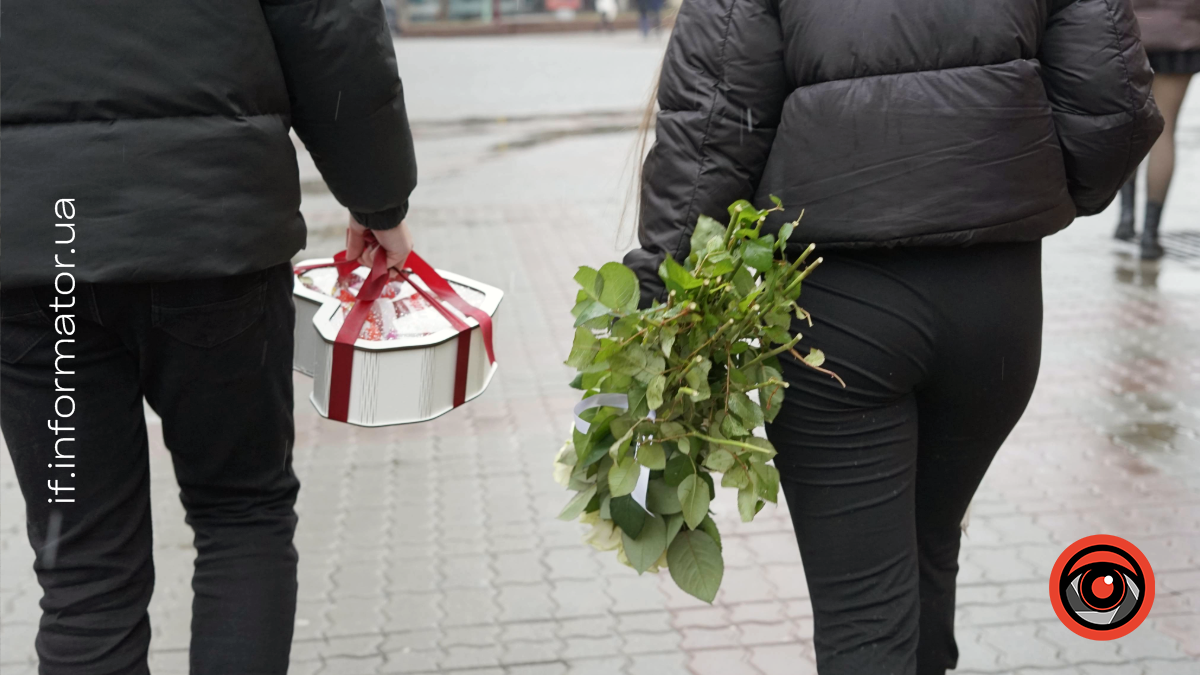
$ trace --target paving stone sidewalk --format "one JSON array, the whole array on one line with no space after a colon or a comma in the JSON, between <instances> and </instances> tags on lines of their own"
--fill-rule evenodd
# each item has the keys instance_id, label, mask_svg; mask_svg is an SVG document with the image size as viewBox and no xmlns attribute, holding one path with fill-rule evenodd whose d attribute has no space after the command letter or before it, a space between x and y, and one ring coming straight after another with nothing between
<instances>
[{"instance_id":1,"label":"paving stone sidewalk","mask_svg":"<svg viewBox=\"0 0 1200 675\"><path fill-rule=\"evenodd\" d=\"M550 463L566 432L575 395L566 366L575 267L615 259L620 199L567 200L553 186L577 170L585 181L609 181L631 139L627 136L569 139L475 166L429 187L433 195L467 191L486 174L488 199L417 201L410 218L427 259L506 289L496 335L501 371L483 397L431 423L366 430L321 420L307 400L310 380L296 376L296 468L303 482L299 504L300 596L291 673L306 674L413 673L456 675L796 675L814 672L811 609L785 505L766 509L753 524L741 524L727 496L714 506L724 536L727 569L722 591L711 607L674 590L669 578L642 577L580 543L581 527L553 519L567 495L551 478ZM1144 265L1108 239L1112 213L1075 224L1045 245L1045 331L1042 373L1029 410L1000 453L976 499L961 561L957 627L961 656L958 673L1017 673L1027 675L1179 675L1197 673L1200 656L1200 263L1179 259ZM1155 570L1159 590L1150 619L1130 636L1111 642L1087 642L1061 627L1046 598L1049 569L1062 548L1079 537L1102 532L1124 536L1144 550ZM157 674L186 673L192 547L158 425L151 425L157 583L153 606L152 670ZM34 674L33 639L39 614L21 501L6 451L0 461L0 670L6 675ZM1183 196L1168 227L1200 229L1200 206ZM344 216L315 201L305 208L311 222L335 223ZM520 185L548 183L534 199ZM1193 162L1182 175L1200 180Z\"/></svg>"}]
</instances>

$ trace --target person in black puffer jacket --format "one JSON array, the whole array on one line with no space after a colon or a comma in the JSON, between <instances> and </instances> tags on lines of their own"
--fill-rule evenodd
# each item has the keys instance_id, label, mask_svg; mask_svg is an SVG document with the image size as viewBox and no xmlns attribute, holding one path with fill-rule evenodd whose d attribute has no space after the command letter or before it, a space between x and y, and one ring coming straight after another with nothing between
<instances>
[{"instance_id":1,"label":"person in black puffer jacket","mask_svg":"<svg viewBox=\"0 0 1200 675\"><path fill-rule=\"evenodd\" d=\"M44 598L36 645L42 673L145 673L150 632L147 608L154 582L145 399L160 417L197 551L193 584L191 673L286 673L296 606L295 501L299 486L293 469L291 257L305 244L296 154L288 129L295 128L337 200L349 208L348 248L354 257L370 258L368 227L395 266L412 246L403 219L417 178L413 148L391 39L379 0L111 0L104 2L11 0L5 3L0 123L4 249L0 267L0 420L27 506L27 529Z\"/></svg>"},{"instance_id":2,"label":"person in black puffer jacket","mask_svg":"<svg viewBox=\"0 0 1200 675\"><path fill-rule=\"evenodd\" d=\"M764 207L775 194L787 209L768 220L767 232L805 212L792 237L792 256L814 241L826 261L806 283L803 303L815 323L794 326L846 382L845 388L793 358L782 360L790 387L780 414L769 428L813 603L818 671L828 674L942 673L956 664L953 619L960 521L993 456L1024 410L1037 376L1041 330L1040 239L1106 207L1159 135L1163 124L1150 93L1151 74L1128 0L995 1L925 0L868 1L687 0L678 17L661 72L655 142L643 167L639 246L624 258L641 279L643 307L664 296L657 270L666 255L684 259L697 216L723 217L730 202L745 197Z\"/></svg>"}]
</instances>

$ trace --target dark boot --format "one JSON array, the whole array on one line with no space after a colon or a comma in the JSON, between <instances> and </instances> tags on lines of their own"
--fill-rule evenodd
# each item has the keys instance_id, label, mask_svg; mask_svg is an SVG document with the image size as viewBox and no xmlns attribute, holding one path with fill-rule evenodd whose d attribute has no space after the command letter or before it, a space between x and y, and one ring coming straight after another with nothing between
<instances>
[{"instance_id":1,"label":"dark boot","mask_svg":"<svg viewBox=\"0 0 1200 675\"><path fill-rule=\"evenodd\" d=\"M1136 175L1123 185L1120 191L1120 213L1118 225L1113 237L1119 240L1133 242L1136 236L1135 223L1135 215Z\"/></svg>"},{"instance_id":2,"label":"dark boot","mask_svg":"<svg viewBox=\"0 0 1200 675\"><path fill-rule=\"evenodd\" d=\"M1144 227L1140 243L1140 257L1144 260L1157 260L1163 258L1165 251L1159 243L1159 222L1164 204L1149 201L1146 206Z\"/></svg>"}]
</instances>

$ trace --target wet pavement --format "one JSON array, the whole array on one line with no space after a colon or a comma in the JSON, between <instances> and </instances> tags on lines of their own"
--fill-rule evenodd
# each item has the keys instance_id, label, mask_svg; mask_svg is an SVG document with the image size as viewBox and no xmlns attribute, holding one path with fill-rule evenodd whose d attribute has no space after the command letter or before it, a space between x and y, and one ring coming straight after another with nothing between
<instances>
[{"instance_id":1,"label":"wet pavement","mask_svg":"<svg viewBox=\"0 0 1200 675\"><path fill-rule=\"evenodd\" d=\"M463 408L425 425L364 430L319 419L306 399L310 381L298 375L296 468L300 476L300 597L292 673L439 673L461 675L653 674L790 675L813 672L811 609L785 505L766 509L753 524L741 524L727 495L714 506L725 540L726 576L715 605L707 606L675 590L669 578L641 577L579 542L580 527L553 519L567 494L551 479L550 464L569 423L576 392L566 387L574 268L618 258L628 234L617 232L635 134L628 132L654 73L659 46L622 35L425 41L400 45L423 175L410 218L421 252L432 262L505 289L496 340L501 369L486 394ZM1045 328L1041 377L1027 413L997 457L974 503L959 574L959 673L1114 675L1195 673L1200 655L1200 262L1181 245L1162 263L1142 263L1108 237L1116 216L1112 209L1047 240L1045 247ZM1154 567L1159 590L1149 619L1131 635L1111 642L1084 641L1060 625L1046 597L1050 567L1065 545L1096 532L1115 534L1136 543ZM192 549L158 424L151 424L157 589L151 608L153 673L186 673ZM0 461L0 669L7 675L32 674L38 591L24 534L22 506L6 451ZM1168 232L1200 231L1200 108L1200 95L1193 93L1182 125L1179 173L1163 224ZM340 239L346 214L324 193L311 165L303 162L306 213L313 230L305 257L330 254ZM601 82L595 100L582 84L552 96L565 62L574 80ZM518 65L529 73L521 90L499 86L496 79ZM445 82L468 83L438 96Z\"/></svg>"}]
</instances>

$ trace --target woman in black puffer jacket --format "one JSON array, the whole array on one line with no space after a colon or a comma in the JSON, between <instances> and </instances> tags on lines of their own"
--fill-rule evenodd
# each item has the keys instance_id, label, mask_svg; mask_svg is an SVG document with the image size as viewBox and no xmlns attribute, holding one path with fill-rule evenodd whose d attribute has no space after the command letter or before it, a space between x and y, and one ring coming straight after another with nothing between
<instances>
[{"instance_id":1,"label":"woman in black puffer jacket","mask_svg":"<svg viewBox=\"0 0 1200 675\"><path fill-rule=\"evenodd\" d=\"M776 194L788 208L770 226L805 215L791 239L799 247L815 241L826 262L805 285L804 303L816 325L803 328L805 344L823 349L846 388L795 361L783 362L791 386L783 410L770 429L813 603L818 669L828 674L942 673L956 664L953 619L960 521L994 454L1024 410L1038 373L1041 328L1040 239L1106 207L1155 141L1164 124L1150 94L1151 74L1128 0L1077 0L966 2L952 0L847 1L687 0L678 18L662 70L655 143L644 165L639 236L641 246L624 259L641 278L644 305L663 294L657 270L666 254L683 259L698 215L722 217L728 203L748 196L761 206Z\"/></svg>"}]
</instances>

